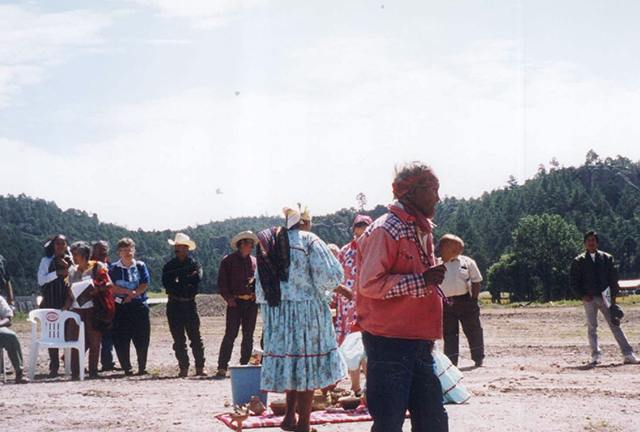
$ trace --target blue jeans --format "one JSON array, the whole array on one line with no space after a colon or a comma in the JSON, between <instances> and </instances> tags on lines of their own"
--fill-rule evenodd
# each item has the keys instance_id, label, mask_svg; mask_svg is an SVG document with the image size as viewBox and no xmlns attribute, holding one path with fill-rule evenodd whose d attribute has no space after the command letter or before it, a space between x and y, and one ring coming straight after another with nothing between
<instances>
[{"instance_id":1,"label":"blue jeans","mask_svg":"<svg viewBox=\"0 0 640 432\"><path fill-rule=\"evenodd\" d=\"M363 342L368 359L366 391L367 403L371 415L374 421L371 432L401 432L407 408L411 414L412 432L433 432L448 431L448 416L443 404L443 395L441 385L435 371L435 361L431 354L434 341L388 338L362 332Z\"/></svg>"}]
</instances>

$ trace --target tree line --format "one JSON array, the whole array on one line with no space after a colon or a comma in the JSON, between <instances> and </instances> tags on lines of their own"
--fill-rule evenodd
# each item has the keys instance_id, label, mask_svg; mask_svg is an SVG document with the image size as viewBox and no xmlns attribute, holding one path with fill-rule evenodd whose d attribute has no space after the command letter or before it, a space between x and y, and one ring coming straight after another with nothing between
<instances>
[{"instance_id":1,"label":"tree line","mask_svg":"<svg viewBox=\"0 0 640 432\"><path fill-rule=\"evenodd\" d=\"M583 165L578 167L563 167L554 158L547 167L541 165L535 177L521 185L512 176L504 187L471 199L444 198L437 206L434 235L436 240L447 232L462 237L466 244L465 254L475 259L485 278L483 285L497 298L500 292L508 292L512 301L557 300L572 297L568 285L568 271L572 258L583 250L582 233L590 228L600 232L600 248L614 254L622 277L638 277L640 272L640 256L637 242L640 237L640 164L621 156L603 159L590 150ZM115 245L121 237L131 237L136 243L136 257L147 263L151 276L151 290L161 290L161 268L173 255L167 239L175 237L176 231L157 231L131 230L112 224L100 222L97 215L74 209L63 211L53 202L28 196L0 196L0 253L7 259L16 295L28 295L39 292L36 276L45 238L56 233L63 233L72 241L83 240L87 241L106 240L112 245L110 259L117 260ZM215 294L219 262L225 255L232 252L229 242L236 233L249 229L255 232L285 223L280 217L261 216L237 218L181 229L199 245L192 256L203 265L204 275L201 292ZM366 197L358 195L358 208L343 209L328 215L314 217L313 231L327 242L342 246L351 240L351 225L356 213L364 213L376 218L386 212L386 206L380 205L365 211Z\"/></svg>"},{"instance_id":2,"label":"tree line","mask_svg":"<svg viewBox=\"0 0 640 432\"><path fill-rule=\"evenodd\" d=\"M500 292L509 292L511 301L546 301L572 298L568 283L568 272L572 259L584 250L583 232L593 229L600 233L600 249L614 254L622 278L636 278L640 276L640 257L638 246L640 235L640 164L621 156L602 160L594 151L588 151L584 165L577 167L563 167L553 158L548 169L542 164L534 178L521 185L512 176L504 188L487 193L476 199L462 200L445 198L437 211L435 221L438 225L436 236L449 232L457 234L464 239L467 245L465 253L476 260L485 277L484 285L497 300Z\"/></svg>"}]
</instances>

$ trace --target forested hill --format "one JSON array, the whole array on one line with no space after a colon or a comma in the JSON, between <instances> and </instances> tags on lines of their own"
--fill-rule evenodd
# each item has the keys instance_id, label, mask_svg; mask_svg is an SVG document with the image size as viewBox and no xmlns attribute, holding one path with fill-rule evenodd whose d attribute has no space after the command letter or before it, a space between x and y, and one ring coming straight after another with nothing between
<instances>
[{"instance_id":1,"label":"forested hill","mask_svg":"<svg viewBox=\"0 0 640 432\"><path fill-rule=\"evenodd\" d=\"M477 199L463 200L448 198L441 202L436 215L436 238L447 232L455 233L464 239L467 245L466 253L477 261L491 290L509 292L517 298L530 300L541 299L546 300L570 297L567 275L572 256L583 251L582 234L592 228L600 233L600 249L612 253L617 260L622 278L640 278L640 252L637 244L640 239L640 164L623 157L601 159L591 150L587 155L585 164L579 167L562 168L554 158L547 169L541 164L535 177L520 186L512 176L505 188L484 194ZM493 274L487 271L495 264Z\"/></svg>"},{"instance_id":2,"label":"forested hill","mask_svg":"<svg viewBox=\"0 0 640 432\"><path fill-rule=\"evenodd\" d=\"M547 169L541 166L535 178L520 186L514 178L509 179L505 187L469 200L446 198L437 206L435 239L448 232L456 234L465 240L467 247L465 253L476 259L491 289L511 292L517 297L552 299L566 297L566 272L574 254L581 250L582 234L587 228L600 231L601 249L612 253L616 257L623 277L640 277L640 254L637 246L640 235L640 164L623 157L601 159L592 151L587 154L586 163L579 167L562 167L554 160ZM175 237L175 231L131 231L119 226L100 222L96 215L73 209L62 211L55 203L21 196L0 196L0 253L6 257L16 291L21 295L37 292L36 273L42 253L42 242L49 235L60 232L68 236L71 241L104 239L114 246L121 237L130 236L137 243L137 257L148 264L152 279L152 290L161 289L160 277L162 265L173 255L167 239ZM248 229L255 231L283 223L283 219L271 217L252 217L231 219L184 229L199 245L193 256L203 264L205 275L201 292L215 292L218 266L223 256L231 251L229 241L237 232ZM314 218L313 230L328 243L345 244L350 238L349 228L357 211L353 208ZM374 210L365 212L376 218L385 212L385 207L379 204ZM117 260L113 246L109 257ZM519 286L526 286L527 292L518 292Z\"/></svg>"},{"instance_id":3,"label":"forested hill","mask_svg":"<svg viewBox=\"0 0 640 432\"><path fill-rule=\"evenodd\" d=\"M113 262L118 259L115 247L119 239L128 236L136 242L136 257L148 265L151 276L151 290L161 290L161 268L173 255L173 250L166 240L175 237L176 231L132 231L116 225L100 222L97 215L74 209L63 211L54 203L21 195L17 196L0 196L0 253L7 259L16 295L26 295L39 292L36 275L39 263L43 255L43 242L50 234L64 233L71 242L82 240L89 241L106 240L111 244L110 258ZM180 230L186 233L197 243L197 248L191 255L203 265L204 275L201 292L215 293L219 263L226 254L231 253L230 240L238 232L249 229L255 232L269 227L284 224L284 219L275 217L245 217L210 223ZM314 217L313 231L329 243L333 242L342 245L350 240L350 227L356 213L354 209L345 209L330 215ZM386 212L384 206L378 206L375 210L366 212L374 218Z\"/></svg>"}]
</instances>

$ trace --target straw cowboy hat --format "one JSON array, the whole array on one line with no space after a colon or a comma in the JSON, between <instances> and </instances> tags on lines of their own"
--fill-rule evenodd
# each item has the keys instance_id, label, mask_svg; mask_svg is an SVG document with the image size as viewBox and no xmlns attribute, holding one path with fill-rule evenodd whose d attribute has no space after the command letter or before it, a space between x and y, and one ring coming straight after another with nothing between
<instances>
[{"instance_id":1,"label":"straw cowboy hat","mask_svg":"<svg viewBox=\"0 0 640 432\"><path fill-rule=\"evenodd\" d=\"M257 237L252 231L248 230L239 233L233 237L230 243L231 247L235 250L237 250L237 243L241 240L248 239L254 241L254 243L258 243L258 239Z\"/></svg>"},{"instance_id":2,"label":"straw cowboy hat","mask_svg":"<svg viewBox=\"0 0 640 432\"><path fill-rule=\"evenodd\" d=\"M189 250L195 250L196 248L196 243L189 238L189 236L183 233L177 233L175 239L175 240L168 239L168 243L173 246L176 245L187 245L189 248Z\"/></svg>"}]
</instances>

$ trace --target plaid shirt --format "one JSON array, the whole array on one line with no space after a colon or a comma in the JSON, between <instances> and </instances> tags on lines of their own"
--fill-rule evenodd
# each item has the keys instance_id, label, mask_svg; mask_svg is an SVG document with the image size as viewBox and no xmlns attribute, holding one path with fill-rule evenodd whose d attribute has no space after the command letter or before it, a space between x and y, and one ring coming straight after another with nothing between
<instances>
[{"instance_id":1,"label":"plaid shirt","mask_svg":"<svg viewBox=\"0 0 640 432\"><path fill-rule=\"evenodd\" d=\"M389 217L383 220L379 227L389 233L395 241L400 241L401 238L406 238L416 243L420 253L420 258L425 266L432 267L431 261L421 245L417 227L415 221L409 220L403 222L399 217L391 212ZM383 297L386 299L406 295L413 297L423 297L427 295L428 291L422 274L408 274L393 288ZM399 255L408 254L408 251L400 250ZM432 241L431 237L431 233L427 233L428 238L427 241Z\"/></svg>"},{"instance_id":2,"label":"plaid shirt","mask_svg":"<svg viewBox=\"0 0 640 432\"><path fill-rule=\"evenodd\" d=\"M413 217L406 213L400 205L389 205L389 212L375 221L357 241L357 289L356 306L357 314L356 327L377 336L410 339L435 340L442 337L442 299L436 286L426 285L422 274L435 264L432 235L428 228L426 233L420 232Z\"/></svg>"}]
</instances>

